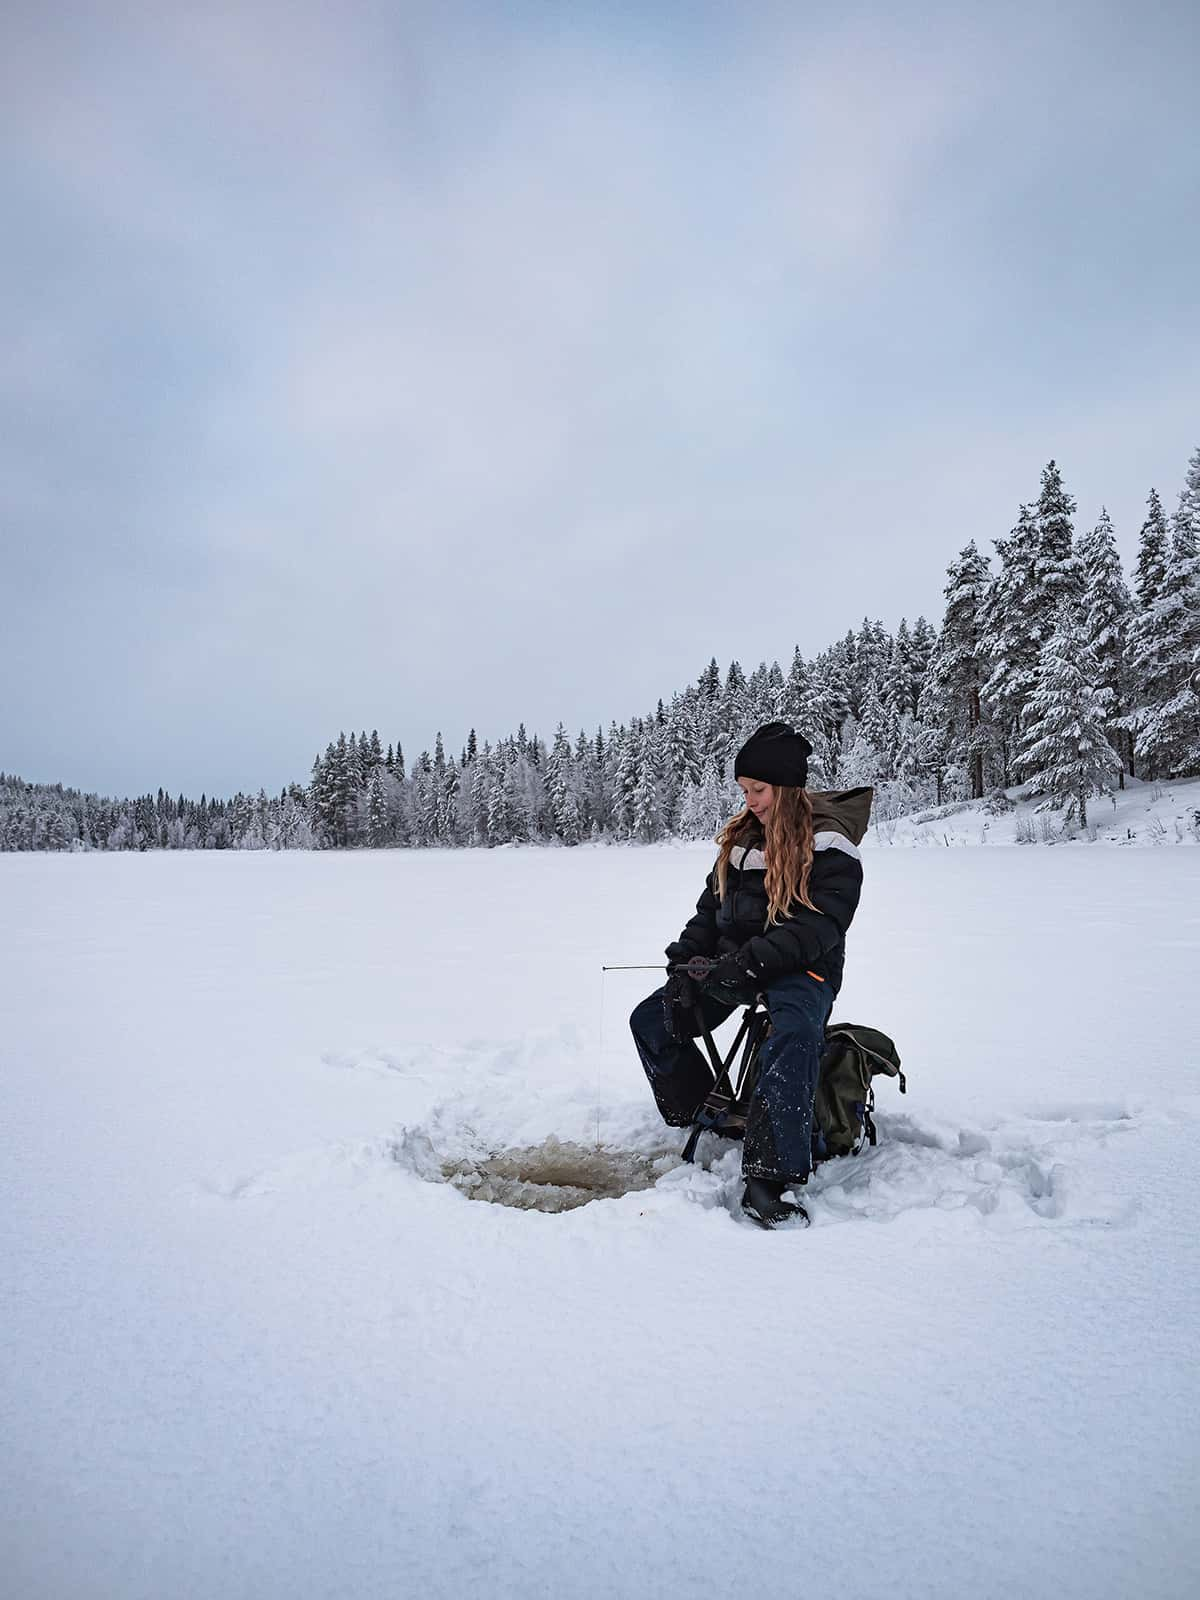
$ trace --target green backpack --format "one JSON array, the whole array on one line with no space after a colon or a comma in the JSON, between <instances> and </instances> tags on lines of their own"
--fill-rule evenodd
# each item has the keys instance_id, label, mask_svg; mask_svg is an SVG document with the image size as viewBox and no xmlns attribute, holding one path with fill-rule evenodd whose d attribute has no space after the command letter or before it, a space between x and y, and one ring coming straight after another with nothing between
<instances>
[{"instance_id":1,"label":"green backpack","mask_svg":"<svg viewBox=\"0 0 1200 1600\"><path fill-rule=\"evenodd\" d=\"M897 1078L900 1092L906 1094L906 1081L896 1046L890 1037L869 1026L837 1022L826 1027L813 1115L813 1163L843 1155L856 1154L864 1147L864 1140L875 1147L877 1135L872 1113L874 1109L873 1076L881 1074Z\"/></svg>"}]
</instances>

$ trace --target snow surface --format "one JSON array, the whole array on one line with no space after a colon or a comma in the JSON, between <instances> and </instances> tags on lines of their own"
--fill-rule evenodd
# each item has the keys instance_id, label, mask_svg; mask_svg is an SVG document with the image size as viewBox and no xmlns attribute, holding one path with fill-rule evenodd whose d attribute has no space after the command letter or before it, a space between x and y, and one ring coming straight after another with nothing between
<instances>
[{"instance_id":1,"label":"snow surface","mask_svg":"<svg viewBox=\"0 0 1200 1600\"><path fill-rule=\"evenodd\" d=\"M1087 799L1088 824L1082 827L1025 785L1006 791L1012 809L996 813L989 800L956 802L925 808L885 821L878 805L868 834L871 842L905 846L951 846L983 844L1160 846L1200 844L1200 779L1153 784L1126 778L1126 788Z\"/></svg>"},{"instance_id":2,"label":"snow surface","mask_svg":"<svg viewBox=\"0 0 1200 1600\"><path fill-rule=\"evenodd\" d=\"M654 974L598 972L602 962L653 961L693 907L711 847L318 854L0 856L0 1592L16 1600L484 1596L671 1596L712 1592L817 1597L1193 1597L1200 1591L1197 952L1200 947L1200 854L1187 850L1031 850L991 845L951 850L866 849L866 888L836 1015L893 1032L910 1078L907 1099L882 1084L877 1151L823 1168L809 1189L813 1228L768 1234L735 1217L737 1148L711 1149L709 1169L672 1166L654 1187L557 1215L471 1202L442 1178L442 1165L554 1137L658 1156L679 1146L656 1119L624 1023Z\"/></svg>"}]
</instances>

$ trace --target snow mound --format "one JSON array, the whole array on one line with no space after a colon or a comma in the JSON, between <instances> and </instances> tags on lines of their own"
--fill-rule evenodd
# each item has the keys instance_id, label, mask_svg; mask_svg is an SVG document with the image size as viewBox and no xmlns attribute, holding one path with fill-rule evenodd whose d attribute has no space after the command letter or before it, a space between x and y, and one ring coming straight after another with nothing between
<instances>
[{"instance_id":1,"label":"snow mound","mask_svg":"<svg viewBox=\"0 0 1200 1600\"><path fill-rule=\"evenodd\" d=\"M965 1224L1008 1230L1032 1226L1129 1227L1139 1211L1132 1197L1111 1191L1103 1166L1090 1155L1145 1125L1146 1113L1123 1105L1066 1102L974 1126L923 1120L908 1114L877 1114L878 1147L818 1166L802 1195L815 1226L839 1222L892 1222L911 1213L958 1213ZM449 1185L468 1198L529 1211L573 1211L592 1202L655 1188L666 1205L680 1200L741 1219L741 1145L708 1133L702 1137L694 1164L682 1161L682 1138L644 1110L641 1118L609 1114L605 1123L618 1125L618 1138L599 1143L570 1141L561 1129L536 1141L509 1143L493 1124L486 1137L463 1105L443 1102L424 1125L404 1128L384 1148L388 1158L423 1181Z\"/></svg>"},{"instance_id":2,"label":"snow mound","mask_svg":"<svg viewBox=\"0 0 1200 1600\"><path fill-rule=\"evenodd\" d=\"M1081 827L1028 785L997 791L982 800L959 800L890 817L886 805L877 805L866 842L898 846L1055 845L1098 843L1126 847L1200 844L1200 779L1152 782L1126 777L1124 789L1088 799L1088 826Z\"/></svg>"},{"instance_id":3,"label":"snow mound","mask_svg":"<svg viewBox=\"0 0 1200 1600\"><path fill-rule=\"evenodd\" d=\"M905 1113L877 1115L879 1145L856 1156L821 1163L801 1195L815 1225L850 1222L892 1222L910 1213L957 1213L964 1225L1010 1230L1049 1224L1070 1227L1128 1227L1137 1219L1136 1201L1111 1189L1102 1158L1098 1164L1090 1155L1143 1126L1145 1114L1118 1104L1043 1107L980 1127L921 1120ZM488 1138L462 1117L462 1106L443 1103L424 1126L402 1128L386 1150L392 1161L425 1182L449 1185L468 1198L526 1210L560 1212L654 1188L665 1205L683 1202L724 1211L741 1221L741 1146L709 1133L702 1136L694 1165L681 1160L681 1136L663 1128L625 1126L617 1142L583 1143L550 1133L538 1142L503 1144L493 1128Z\"/></svg>"}]
</instances>

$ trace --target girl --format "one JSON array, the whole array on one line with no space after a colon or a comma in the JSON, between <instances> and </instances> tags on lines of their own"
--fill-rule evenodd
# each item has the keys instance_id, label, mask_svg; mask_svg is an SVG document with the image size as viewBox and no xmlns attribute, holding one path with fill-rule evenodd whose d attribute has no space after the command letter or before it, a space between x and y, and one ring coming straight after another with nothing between
<instances>
[{"instance_id":1,"label":"girl","mask_svg":"<svg viewBox=\"0 0 1200 1600\"><path fill-rule=\"evenodd\" d=\"M697 1010L711 1031L737 1006L763 994L772 1029L761 1051L759 1080L748 1109L742 1158L743 1210L765 1228L808 1215L796 1199L784 1199L785 1191L806 1181L811 1168L811 1119L825 1026L842 977L845 935L858 903L863 878L857 845L865 833L872 795L869 787L816 797L805 789L811 745L784 723L774 722L759 728L737 754L734 771L747 805L717 836L720 852L690 922L666 952L670 964L668 984L639 1004L631 1016L632 1033L660 1110L670 1126L690 1125L712 1086L712 1073L694 1041L701 1030ZM718 957L700 984L676 968L695 956ZM814 800L820 804L814 829Z\"/></svg>"}]
</instances>

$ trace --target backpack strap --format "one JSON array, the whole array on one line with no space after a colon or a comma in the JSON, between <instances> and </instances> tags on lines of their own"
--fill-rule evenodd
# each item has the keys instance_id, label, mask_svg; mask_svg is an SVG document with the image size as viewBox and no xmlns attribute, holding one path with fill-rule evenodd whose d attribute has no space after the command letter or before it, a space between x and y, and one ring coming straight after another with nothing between
<instances>
[{"instance_id":1,"label":"backpack strap","mask_svg":"<svg viewBox=\"0 0 1200 1600\"><path fill-rule=\"evenodd\" d=\"M877 1143L877 1133L872 1114L875 1105L873 1087L868 1090L868 1098L863 1107L863 1123L869 1144L873 1148Z\"/></svg>"}]
</instances>

